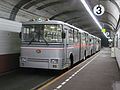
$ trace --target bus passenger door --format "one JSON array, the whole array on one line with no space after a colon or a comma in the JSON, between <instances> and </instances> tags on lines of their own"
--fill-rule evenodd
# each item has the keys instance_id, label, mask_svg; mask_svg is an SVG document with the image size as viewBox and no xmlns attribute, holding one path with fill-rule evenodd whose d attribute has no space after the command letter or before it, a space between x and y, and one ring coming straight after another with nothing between
<instances>
[{"instance_id":1,"label":"bus passenger door","mask_svg":"<svg viewBox=\"0 0 120 90\"><path fill-rule=\"evenodd\" d=\"M79 60L79 52L80 44L79 46L80 42L79 44L78 33L78 31L76 30L74 30L74 58L75 60L73 61L78 62Z\"/></svg>"},{"instance_id":2,"label":"bus passenger door","mask_svg":"<svg viewBox=\"0 0 120 90\"><path fill-rule=\"evenodd\" d=\"M63 30L65 34L65 39L63 39L63 46L64 50L63 55L64 58L63 61L64 59L63 63L63 67L67 67L69 65L68 60L67 50L68 44L67 45L68 40L67 42L68 38L68 28L64 26L64 29Z\"/></svg>"},{"instance_id":3,"label":"bus passenger door","mask_svg":"<svg viewBox=\"0 0 120 90\"><path fill-rule=\"evenodd\" d=\"M85 55L85 49L86 45L85 38L85 33L82 33L81 36L81 59L84 59Z\"/></svg>"},{"instance_id":4,"label":"bus passenger door","mask_svg":"<svg viewBox=\"0 0 120 90\"><path fill-rule=\"evenodd\" d=\"M70 57L72 52L72 56L73 54L73 29L71 27L65 26L64 27L64 32L66 33L66 37L64 41L64 53L65 61L64 62L68 67L72 65L74 61L73 60L75 59L71 60Z\"/></svg>"}]
</instances>

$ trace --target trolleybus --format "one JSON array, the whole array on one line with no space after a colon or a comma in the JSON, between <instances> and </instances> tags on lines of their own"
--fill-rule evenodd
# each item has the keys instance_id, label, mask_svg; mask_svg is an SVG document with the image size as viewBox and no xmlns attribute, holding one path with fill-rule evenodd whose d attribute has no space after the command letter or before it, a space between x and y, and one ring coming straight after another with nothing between
<instances>
[{"instance_id":1,"label":"trolleybus","mask_svg":"<svg viewBox=\"0 0 120 90\"><path fill-rule=\"evenodd\" d=\"M84 31L83 30L69 24L65 23L61 21L49 20L51 21L34 21L23 23L23 25L21 33L21 50L20 63L20 67L34 68L53 69L61 70L66 68L69 67L74 66L72 65L79 61L86 58L86 57L91 55L96 52L100 50L100 38L99 38Z\"/></svg>"}]
</instances>

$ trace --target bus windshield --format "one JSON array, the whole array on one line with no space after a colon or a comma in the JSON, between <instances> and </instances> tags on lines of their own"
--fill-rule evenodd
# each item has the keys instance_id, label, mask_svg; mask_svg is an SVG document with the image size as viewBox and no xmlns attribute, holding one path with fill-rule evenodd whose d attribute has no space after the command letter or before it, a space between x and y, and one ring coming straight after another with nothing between
<instances>
[{"instance_id":1,"label":"bus windshield","mask_svg":"<svg viewBox=\"0 0 120 90\"><path fill-rule=\"evenodd\" d=\"M32 42L37 42L44 43L48 44L46 43L61 43L62 41L62 25L54 24L50 25L52 24L49 25L48 23L48 25L42 24L38 25L25 25L23 26L22 37L22 41L25 42L29 42L30 45Z\"/></svg>"}]
</instances>

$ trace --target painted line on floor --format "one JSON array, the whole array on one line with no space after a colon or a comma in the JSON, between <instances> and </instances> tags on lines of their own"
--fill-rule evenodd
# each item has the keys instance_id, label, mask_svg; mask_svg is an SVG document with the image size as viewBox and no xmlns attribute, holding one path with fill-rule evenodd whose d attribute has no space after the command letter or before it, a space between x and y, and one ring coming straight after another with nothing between
<instances>
[{"instance_id":1,"label":"painted line on floor","mask_svg":"<svg viewBox=\"0 0 120 90\"><path fill-rule=\"evenodd\" d=\"M67 79L55 88L54 90L58 90L64 85L69 81L77 74L82 70L89 64L94 60L95 60L95 59L99 54L96 56L87 63L82 67L79 69ZM65 83L65 84L61 84L64 83Z\"/></svg>"},{"instance_id":2,"label":"painted line on floor","mask_svg":"<svg viewBox=\"0 0 120 90\"><path fill-rule=\"evenodd\" d=\"M0 77L3 76L13 73L21 69L17 69L10 71L1 73L0 76Z\"/></svg>"},{"instance_id":3,"label":"painted line on floor","mask_svg":"<svg viewBox=\"0 0 120 90\"><path fill-rule=\"evenodd\" d=\"M88 60L85 60L85 61L79 64L71 69L69 71L65 72L65 73L54 79L51 82L47 83L47 84L37 89L37 90L44 90L45 87L47 87L65 75L72 71L73 69L77 68L80 65L88 61ZM92 57L93 59L89 61L88 65L90 63L90 61L92 62L100 54L101 51L98 53L87 59L91 59ZM66 82L62 82L61 84L63 85L66 84ZM74 73L76 75L79 71L77 71ZM70 81L67 78L66 81ZM71 76L69 79L72 78ZM86 64L82 68L84 67L84 68L86 68L84 67ZM80 70L81 68L79 69ZM59 88L60 86L58 87ZM93 57L94 57L94 58ZM54 89L55 90L55 89ZM57 90L58 90L58 89Z\"/></svg>"},{"instance_id":4,"label":"painted line on floor","mask_svg":"<svg viewBox=\"0 0 120 90\"><path fill-rule=\"evenodd\" d=\"M46 84L55 79L55 77L52 77L50 78L44 82L39 84L31 89L29 90L35 90L41 86L45 85Z\"/></svg>"}]
</instances>

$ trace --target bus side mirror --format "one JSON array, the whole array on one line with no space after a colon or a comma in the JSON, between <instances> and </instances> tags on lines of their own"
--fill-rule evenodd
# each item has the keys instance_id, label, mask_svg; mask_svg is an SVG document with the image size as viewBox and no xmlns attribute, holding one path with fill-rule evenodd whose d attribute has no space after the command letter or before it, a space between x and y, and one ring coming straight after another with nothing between
<instances>
[{"instance_id":1,"label":"bus side mirror","mask_svg":"<svg viewBox=\"0 0 120 90\"><path fill-rule=\"evenodd\" d=\"M21 31L19 34L19 38L21 39Z\"/></svg>"},{"instance_id":2,"label":"bus side mirror","mask_svg":"<svg viewBox=\"0 0 120 90\"><path fill-rule=\"evenodd\" d=\"M66 34L63 30L62 32L62 39L65 39L66 35Z\"/></svg>"}]
</instances>

